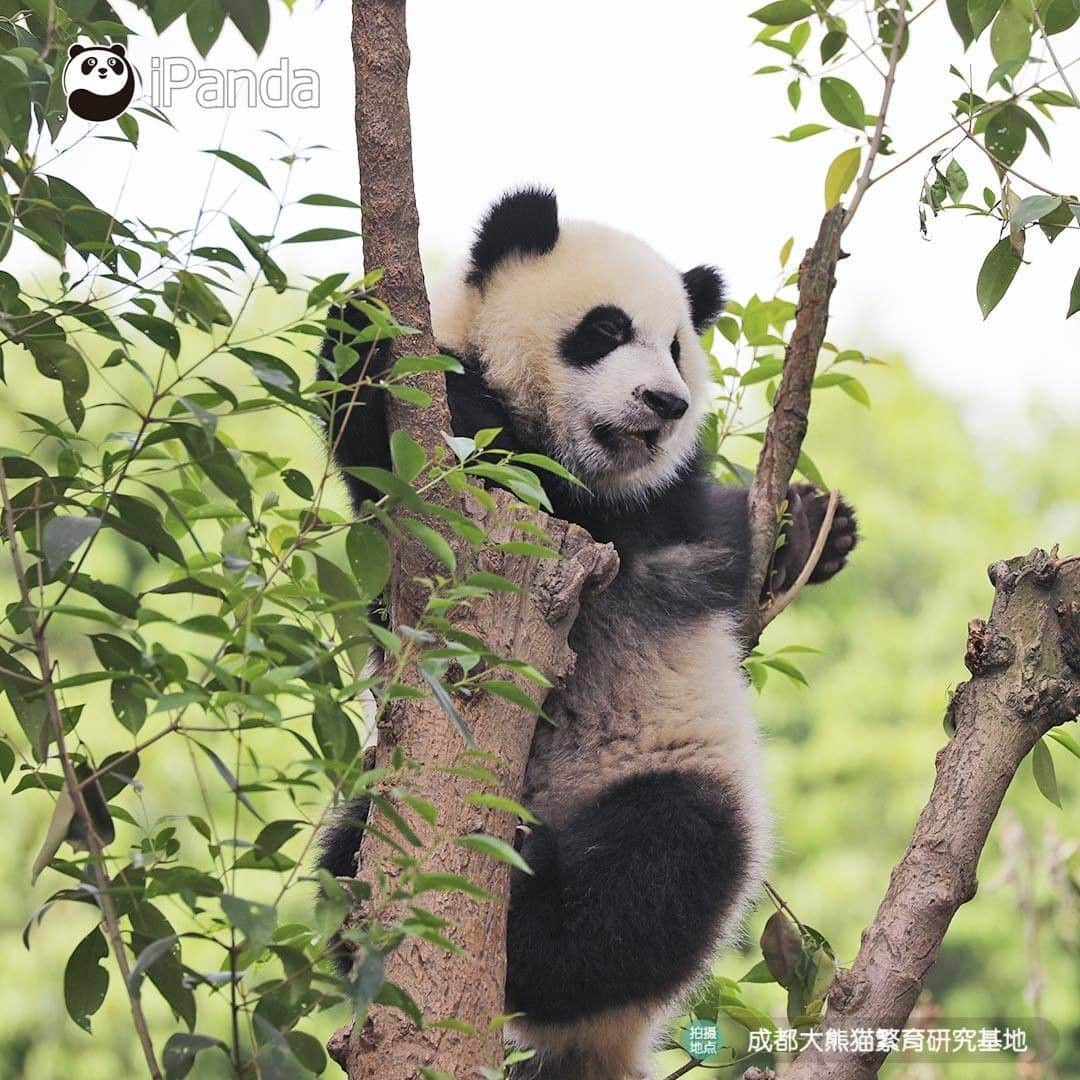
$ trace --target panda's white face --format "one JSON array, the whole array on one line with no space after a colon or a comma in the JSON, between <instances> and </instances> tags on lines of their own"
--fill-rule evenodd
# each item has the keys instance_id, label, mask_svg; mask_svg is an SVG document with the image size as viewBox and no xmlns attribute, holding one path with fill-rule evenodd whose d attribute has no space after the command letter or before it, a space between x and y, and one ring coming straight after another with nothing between
<instances>
[{"instance_id":1,"label":"panda's white face","mask_svg":"<svg viewBox=\"0 0 1080 1080\"><path fill-rule=\"evenodd\" d=\"M124 91L128 78L128 65L123 57L105 48L88 48L72 58L64 73L64 89L69 95L76 90L84 90L98 97L111 96Z\"/></svg>"},{"instance_id":2,"label":"panda's white face","mask_svg":"<svg viewBox=\"0 0 1080 1080\"><path fill-rule=\"evenodd\" d=\"M572 221L561 226L553 249L543 254L505 257L479 287L464 284L460 276L441 304L437 294L432 310L437 338L448 347L479 354L487 383L501 393L516 415L539 434L545 449L583 480L597 495L628 499L667 484L694 453L709 391L708 363L693 326L689 299L681 274L639 239L600 225Z\"/></svg>"}]
</instances>

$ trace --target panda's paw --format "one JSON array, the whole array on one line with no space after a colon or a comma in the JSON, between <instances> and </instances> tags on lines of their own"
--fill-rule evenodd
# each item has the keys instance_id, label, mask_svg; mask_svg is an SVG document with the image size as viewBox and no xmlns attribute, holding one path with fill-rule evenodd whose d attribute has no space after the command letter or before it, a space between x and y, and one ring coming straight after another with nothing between
<instances>
[{"instance_id":1,"label":"panda's paw","mask_svg":"<svg viewBox=\"0 0 1080 1080\"><path fill-rule=\"evenodd\" d=\"M770 584L774 594L793 585L810 556L822 526L830 497L810 484L799 484L789 487L787 517L782 533L784 542L776 553ZM858 538L857 522L853 508L841 497L838 502L823 550L809 581L814 584L827 581L842 569Z\"/></svg>"}]
</instances>

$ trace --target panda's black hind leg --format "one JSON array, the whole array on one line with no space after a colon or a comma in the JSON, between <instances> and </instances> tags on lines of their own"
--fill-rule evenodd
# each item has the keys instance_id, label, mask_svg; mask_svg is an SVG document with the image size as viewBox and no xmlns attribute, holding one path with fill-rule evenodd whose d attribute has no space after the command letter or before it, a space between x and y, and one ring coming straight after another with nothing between
<instances>
[{"instance_id":1,"label":"panda's black hind leg","mask_svg":"<svg viewBox=\"0 0 1080 1080\"><path fill-rule=\"evenodd\" d=\"M326 870L336 878L354 878L357 873L364 829L370 809L370 798L358 797L351 800L335 813L333 820L319 834L317 840L318 853L317 868ZM339 975L347 975L351 964L351 955L345 943L335 934L329 944L329 956Z\"/></svg>"},{"instance_id":2,"label":"panda's black hind leg","mask_svg":"<svg viewBox=\"0 0 1080 1080\"><path fill-rule=\"evenodd\" d=\"M719 929L745 892L749 869L750 831L734 792L717 779L694 773L671 771L639 775L619 782L588 802L563 827L535 826L526 838L521 852L534 874L514 873L508 917L507 1006L512 1011L524 1013L527 1025L570 1025L612 1010L668 999L692 981L715 946Z\"/></svg>"}]
</instances>

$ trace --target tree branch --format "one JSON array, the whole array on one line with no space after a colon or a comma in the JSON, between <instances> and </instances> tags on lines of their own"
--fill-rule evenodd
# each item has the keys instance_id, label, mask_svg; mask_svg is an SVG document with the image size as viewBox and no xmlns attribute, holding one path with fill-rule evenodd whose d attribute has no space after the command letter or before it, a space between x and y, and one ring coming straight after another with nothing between
<instances>
[{"instance_id":1,"label":"tree branch","mask_svg":"<svg viewBox=\"0 0 1080 1080\"><path fill-rule=\"evenodd\" d=\"M807 429L812 386L818 357L827 329L830 297L835 283L835 269L840 256L840 239L845 221L844 207L836 205L824 215L815 244L806 252L799 269L799 300L793 332L786 350L784 367L767 426L755 477L750 487L748 508L751 537L751 554L745 606L748 622L747 639L754 644L763 629L758 603L771 566L780 523L778 510L786 496Z\"/></svg>"},{"instance_id":2,"label":"tree branch","mask_svg":"<svg viewBox=\"0 0 1080 1080\"><path fill-rule=\"evenodd\" d=\"M976 894L978 861L1006 791L1023 758L1050 728L1074 718L1080 710L1080 563L1038 550L1023 557L995 563L988 571L996 590L989 622L971 621L965 662L974 677L956 689L948 709L956 733L938 755L935 783L903 857L894 869L886 895L866 932L852 968L837 973L822 1029L903 1028L956 910ZM785 1074L785 1080L866 1080L878 1075L885 1053L832 1053L809 1047Z\"/></svg>"}]
</instances>

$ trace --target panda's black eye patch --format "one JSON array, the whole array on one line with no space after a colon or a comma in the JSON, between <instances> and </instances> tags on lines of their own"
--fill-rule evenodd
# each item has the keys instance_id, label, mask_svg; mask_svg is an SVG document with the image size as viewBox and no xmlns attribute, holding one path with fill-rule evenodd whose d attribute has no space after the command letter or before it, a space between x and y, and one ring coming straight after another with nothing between
<instances>
[{"instance_id":1,"label":"panda's black eye patch","mask_svg":"<svg viewBox=\"0 0 1080 1080\"><path fill-rule=\"evenodd\" d=\"M617 348L631 341L633 337L632 321L625 311L615 305L603 305L591 309L578 323L575 327L564 335L560 343L561 356L569 363L578 366L585 366L597 362Z\"/></svg>"},{"instance_id":2,"label":"panda's black eye patch","mask_svg":"<svg viewBox=\"0 0 1080 1080\"><path fill-rule=\"evenodd\" d=\"M678 367L681 355L681 348L677 333L671 342L670 353L674 362Z\"/></svg>"},{"instance_id":3,"label":"panda's black eye patch","mask_svg":"<svg viewBox=\"0 0 1080 1080\"><path fill-rule=\"evenodd\" d=\"M97 65L97 59L94 57L87 57L82 63L81 70L84 75L88 75L94 70Z\"/></svg>"},{"instance_id":4,"label":"panda's black eye patch","mask_svg":"<svg viewBox=\"0 0 1080 1080\"><path fill-rule=\"evenodd\" d=\"M108 66L115 72L120 72L122 68L121 62L117 59L111 57L108 61Z\"/></svg>"}]
</instances>

